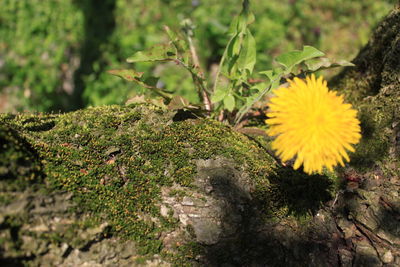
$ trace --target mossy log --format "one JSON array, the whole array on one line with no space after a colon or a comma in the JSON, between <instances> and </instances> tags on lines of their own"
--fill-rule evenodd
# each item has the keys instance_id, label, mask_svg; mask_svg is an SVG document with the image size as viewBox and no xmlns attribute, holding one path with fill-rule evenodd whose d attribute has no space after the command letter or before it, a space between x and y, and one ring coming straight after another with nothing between
<instances>
[{"instance_id":1,"label":"mossy log","mask_svg":"<svg viewBox=\"0 0 400 267\"><path fill-rule=\"evenodd\" d=\"M400 266L400 173L399 169L400 145L400 9L395 9L376 29L370 41L354 61L356 67L346 69L332 81L332 86L344 93L360 112L363 138L349 165L333 174L310 176L280 165L268 153L268 141L257 137L246 136L223 124L207 119L185 118L174 112L147 105L111 106L92 108L64 114L0 114L0 262L5 266L197 266Z\"/></svg>"},{"instance_id":2,"label":"mossy log","mask_svg":"<svg viewBox=\"0 0 400 267\"><path fill-rule=\"evenodd\" d=\"M282 260L289 249L274 244L283 240L280 234L274 232L275 227L296 223L294 216L312 218L310 214L314 213L334 195L333 177L315 175L309 176L278 165L266 151L262 140L251 139L235 131L229 126L208 119L184 119L174 112L147 105L93 107L92 108L60 115L32 114L1 115L2 167L1 171L3 260L13 264L20 261L33 265L46 261L54 265L80 265L85 263L110 265L155 264L189 265L198 264L217 265L230 262L240 265L264 260L265 249L271 251L272 258ZM304 262L308 261L309 249L301 243L296 244ZM108 246L116 246L102 251L98 250Z\"/></svg>"}]
</instances>

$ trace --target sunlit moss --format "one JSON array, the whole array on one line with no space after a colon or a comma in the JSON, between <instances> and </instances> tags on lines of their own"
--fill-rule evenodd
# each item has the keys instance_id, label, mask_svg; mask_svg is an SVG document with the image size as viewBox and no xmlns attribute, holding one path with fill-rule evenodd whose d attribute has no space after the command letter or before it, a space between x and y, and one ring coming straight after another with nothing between
<instances>
[{"instance_id":1,"label":"sunlit moss","mask_svg":"<svg viewBox=\"0 0 400 267\"><path fill-rule=\"evenodd\" d=\"M161 198L161 187L175 184L197 190L193 182L197 171L196 160L222 157L233 160L237 169L246 172L254 185L252 191L253 203L266 218L281 217L290 214L302 216L310 209L317 209L322 201L329 199L331 189L326 176L316 176L314 181L303 173L279 167L265 149L266 143L257 142L233 130L230 126L209 119L189 119L181 121L173 121L174 112L162 110L154 106L140 105L130 106L109 106L93 108L60 115L20 114L7 121L14 127L19 129L17 133L27 140L39 156L45 178L45 184L52 189L72 192L77 207L93 217L94 222L108 221L110 228L110 233L128 239L135 240L138 244L139 252L145 254L153 254L162 252L162 244L158 237L161 232L177 228L177 221L172 216L163 218L160 214L159 202ZM295 201L299 196L307 196L300 204ZM176 259L189 260L190 257L175 255ZM76 225L71 228L72 233L81 226Z\"/></svg>"}]
</instances>

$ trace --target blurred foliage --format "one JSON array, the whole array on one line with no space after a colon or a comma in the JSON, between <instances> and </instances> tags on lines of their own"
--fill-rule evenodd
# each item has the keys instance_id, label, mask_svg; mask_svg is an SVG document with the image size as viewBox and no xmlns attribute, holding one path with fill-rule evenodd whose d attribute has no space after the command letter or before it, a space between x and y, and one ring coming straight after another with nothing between
<instances>
[{"instance_id":1,"label":"blurred foliage","mask_svg":"<svg viewBox=\"0 0 400 267\"><path fill-rule=\"evenodd\" d=\"M219 60L229 39L227 32L231 19L242 10L240 1L234 0L219 1L215 0L105 0L101 1L89 0L0 0L0 111L32 110L43 111L60 111L72 110L90 105L97 105L123 103L129 98L141 94L143 89L107 74L106 70L110 69L121 68L121 63L135 52L167 40L163 30L163 24L179 30L180 21L186 18L191 18L195 25L195 37L203 67L210 71ZM257 42L258 63L257 70L271 68L272 59L283 52L300 48L304 45L312 45L325 52L329 58L340 58L351 60L366 41L374 25L391 10L397 0L329 0L323 1L301 0L272 0L268 1L251 0L253 11L257 19L250 27ZM154 75L163 76L158 85L195 102L197 97L187 74L170 63L155 67L151 64L137 63L134 68L140 71L153 71Z\"/></svg>"},{"instance_id":2,"label":"blurred foliage","mask_svg":"<svg viewBox=\"0 0 400 267\"><path fill-rule=\"evenodd\" d=\"M25 108L31 108L44 111L55 108L62 105L62 100L58 95L61 91L63 82L71 71L75 61L79 60L79 49L83 34L83 15L76 6L71 5L71 1L11 0L1 0L0 17L0 92L7 94L7 98L3 95L2 102L10 101L14 97L16 102L7 104L15 104L14 108L20 109Z\"/></svg>"}]
</instances>

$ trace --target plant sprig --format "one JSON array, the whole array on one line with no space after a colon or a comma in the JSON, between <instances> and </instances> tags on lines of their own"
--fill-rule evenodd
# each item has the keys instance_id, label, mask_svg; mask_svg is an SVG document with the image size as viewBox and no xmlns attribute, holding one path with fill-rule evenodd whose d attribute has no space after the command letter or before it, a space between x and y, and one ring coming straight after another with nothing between
<instances>
[{"instance_id":1,"label":"plant sprig","mask_svg":"<svg viewBox=\"0 0 400 267\"><path fill-rule=\"evenodd\" d=\"M324 53L311 46L304 46L302 50L295 50L280 55L274 60L279 66L269 70L260 71L255 76L254 69L257 60L256 41L248 26L256 20L251 10L249 0L243 0L242 11L232 22L228 32L230 38L219 63L215 78L211 87L207 82L205 72L201 69L197 51L194 42L194 26L189 19L182 20L182 28L180 32L173 31L166 25L164 29L169 39L167 43L156 45L144 51L139 51L127 59L128 63L147 62L163 62L172 61L187 70L190 74L202 105L192 104L181 96L175 96L161 88L157 87L158 78L152 76L143 78L143 74L132 69L114 70L108 72L112 74L136 83L150 90L164 99L164 104L171 109L203 109L208 116L222 120L226 120L235 125L239 125L257 102L261 101L268 92L280 86L284 78L309 74L324 69L342 66L354 66L346 60L332 61L325 57ZM255 77L264 77L264 79L255 79ZM254 80L258 82L249 82Z\"/></svg>"}]
</instances>

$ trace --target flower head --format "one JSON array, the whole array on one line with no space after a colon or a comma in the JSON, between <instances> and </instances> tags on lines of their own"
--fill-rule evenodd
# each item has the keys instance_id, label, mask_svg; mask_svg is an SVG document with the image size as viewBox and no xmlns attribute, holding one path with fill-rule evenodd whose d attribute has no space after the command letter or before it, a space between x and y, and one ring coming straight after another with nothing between
<instances>
[{"instance_id":1,"label":"flower head","mask_svg":"<svg viewBox=\"0 0 400 267\"><path fill-rule=\"evenodd\" d=\"M294 169L298 168L302 165L305 172L310 174L315 173L321 173L324 166L331 170L338 164L344 166L343 158L349 162L349 157L346 150L354 152L353 144L358 143L361 137L360 130L360 123L356 116L358 112L353 109L351 105L343 102L343 96L339 95L335 92L328 90L327 83L320 76L317 80L313 74L304 80L297 78L289 81L289 86L286 88L281 87L273 91L274 95L271 99L267 116L270 118L265 121L270 127L267 131L268 135L277 137L272 143L272 147L283 162L295 158Z\"/></svg>"}]
</instances>

